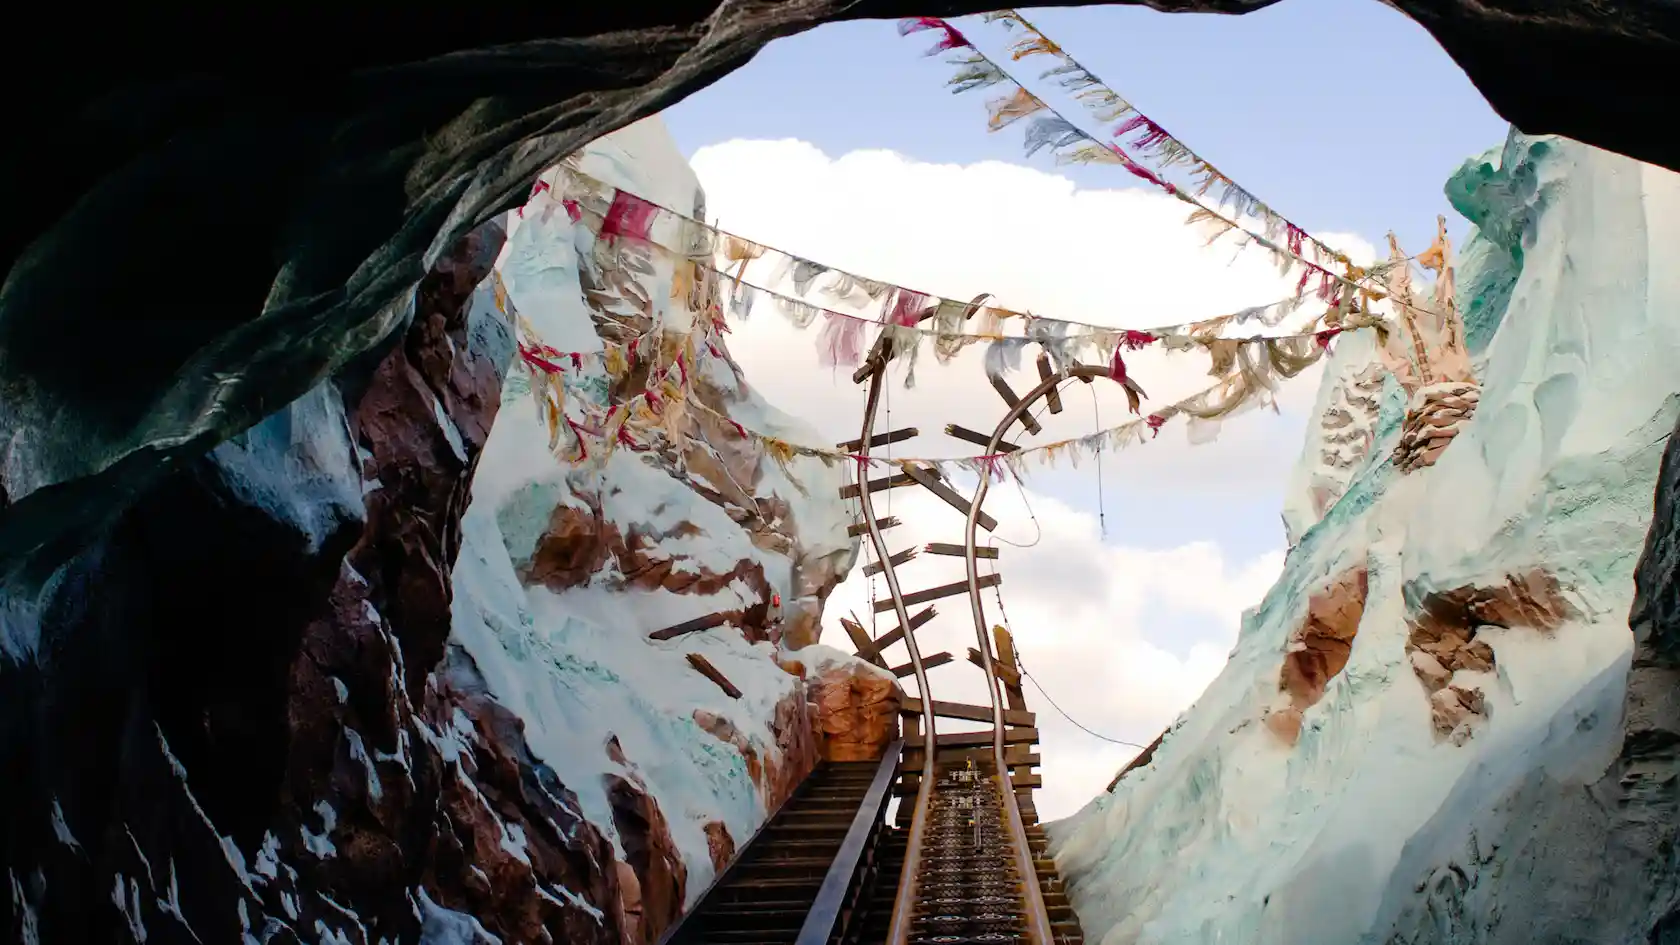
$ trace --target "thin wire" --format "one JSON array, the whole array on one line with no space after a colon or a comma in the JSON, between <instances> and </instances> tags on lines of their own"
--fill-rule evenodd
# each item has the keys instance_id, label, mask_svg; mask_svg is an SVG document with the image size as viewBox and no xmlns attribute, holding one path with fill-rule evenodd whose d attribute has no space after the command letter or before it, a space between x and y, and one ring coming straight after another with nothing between
<instances>
[{"instance_id":1,"label":"thin wire","mask_svg":"<svg viewBox=\"0 0 1680 945\"><path fill-rule=\"evenodd\" d=\"M1099 506L1099 523L1100 537L1106 541L1106 521L1103 484L1103 470L1102 463L1104 450L1096 450L1097 495ZM1100 427L1100 410L1094 384L1089 386L1092 398L1094 422Z\"/></svg>"}]
</instances>

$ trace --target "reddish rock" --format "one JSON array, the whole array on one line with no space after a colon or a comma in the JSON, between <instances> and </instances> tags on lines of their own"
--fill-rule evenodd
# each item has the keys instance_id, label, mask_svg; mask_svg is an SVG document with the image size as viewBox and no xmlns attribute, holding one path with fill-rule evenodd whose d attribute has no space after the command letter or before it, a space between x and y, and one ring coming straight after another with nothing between
<instances>
[{"instance_id":1,"label":"reddish rock","mask_svg":"<svg viewBox=\"0 0 1680 945\"><path fill-rule=\"evenodd\" d=\"M624 941L629 945L652 945L681 913L686 892L686 867L671 835L667 821L657 802L638 781L615 775L605 775L604 780L616 830L625 855L618 869L623 883L626 865L635 878L637 888L631 891L626 884L623 908L626 919Z\"/></svg>"},{"instance_id":2,"label":"reddish rock","mask_svg":"<svg viewBox=\"0 0 1680 945\"><path fill-rule=\"evenodd\" d=\"M820 750L822 757L831 761L877 760L899 733L899 710L902 703L902 691L894 678L860 661L830 663L821 667L815 678L808 681L807 688L817 716L813 721L821 737Z\"/></svg>"},{"instance_id":3,"label":"reddish rock","mask_svg":"<svg viewBox=\"0 0 1680 945\"><path fill-rule=\"evenodd\" d=\"M1299 736L1302 713L1320 700L1330 679L1342 671L1348 662L1368 595L1368 573L1363 564L1343 572L1325 588L1311 597L1305 622L1292 636L1281 668L1279 689L1287 698L1287 704L1273 710L1266 718L1267 727L1292 746Z\"/></svg>"},{"instance_id":4,"label":"reddish rock","mask_svg":"<svg viewBox=\"0 0 1680 945\"><path fill-rule=\"evenodd\" d=\"M727 825L718 821L710 821L703 826L707 839L710 858L715 871L720 874L734 858L736 851L735 842L728 829Z\"/></svg>"}]
</instances>

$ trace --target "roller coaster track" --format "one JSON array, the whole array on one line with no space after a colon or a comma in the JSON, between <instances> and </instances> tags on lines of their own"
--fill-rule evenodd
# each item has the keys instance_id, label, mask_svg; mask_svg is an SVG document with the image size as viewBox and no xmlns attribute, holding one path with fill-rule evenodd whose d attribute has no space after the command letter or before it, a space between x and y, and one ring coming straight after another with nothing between
<instances>
[{"instance_id":1,"label":"roller coaster track","mask_svg":"<svg viewBox=\"0 0 1680 945\"><path fill-rule=\"evenodd\" d=\"M884 478L871 479L869 458L874 448L919 436L915 428L875 433L893 350L891 334L884 333L852 379L869 386L860 436L840 447L858 457L855 480L841 495L858 499L861 516L851 533L867 539L875 559L865 570L883 577L889 596L871 603L876 613L896 616L898 627L876 638L853 620L841 620L860 657L902 678L914 676L918 695L904 704L904 736L876 763L822 766L768 824L681 924L663 937L662 945L708 942L820 945L1082 945L1083 938L1038 825L1031 791L1039 786L1036 717L1026 708L1013 641L1006 629L988 625L982 591L1000 585L999 573L981 575L980 560L996 560L998 549L980 544L978 530L998 527L983 508L992 480L982 475L971 498L964 498L932 468L906 462ZM874 493L901 487L922 487L965 516L962 542L928 544L923 552L965 558L966 580L906 593L898 570L917 557L917 549L891 553L884 533L902 523L876 515ZM951 653L923 654L916 632L937 615L930 601L966 595L976 637L967 659L987 676L990 705L965 705L935 700L929 671L953 661ZM949 424L944 433L983 447L985 456L999 456L1021 448L1005 438L1017 423L1027 435L1042 430L1032 410L1040 404L1059 414L1061 386L1108 376L1106 368L1076 364L1055 370L1048 355L1039 355L1038 384L1019 397L1001 377L991 380L1007 408L990 435ZM939 732L940 718L991 724L990 732ZM901 796L896 828L883 823L888 792ZM909 662L890 668L882 652L902 642Z\"/></svg>"}]
</instances>

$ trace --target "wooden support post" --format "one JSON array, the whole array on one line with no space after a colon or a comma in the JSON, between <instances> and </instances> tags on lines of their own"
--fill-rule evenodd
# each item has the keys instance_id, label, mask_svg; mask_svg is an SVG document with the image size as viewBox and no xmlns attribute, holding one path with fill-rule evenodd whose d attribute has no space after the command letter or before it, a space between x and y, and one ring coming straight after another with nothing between
<instances>
[{"instance_id":1,"label":"wooden support post","mask_svg":"<svg viewBox=\"0 0 1680 945\"><path fill-rule=\"evenodd\" d=\"M942 598L966 593L968 589L968 582L964 580L904 595L903 600L906 607L928 603ZM992 587L1001 583L1001 575L993 574L979 576L978 588ZM880 613L893 610L895 606L891 598L874 602L874 611Z\"/></svg>"},{"instance_id":2,"label":"wooden support post","mask_svg":"<svg viewBox=\"0 0 1680 945\"><path fill-rule=\"evenodd\" d=\"M891 555L888 560L895 567L903 564L913 559L917 556L919 549L912 547ZM877 561L867 564L863 570L865 576L881 573L884 569L882 562Z\"/></svg>"},{"instance_id":3,"label":"wooden support post","mask_svg":"<svg viewBox=\"0 0 1680 945\"><path fill-rule=\"evenodd\" d=\"M650 640L666 641L690 633L711 629L727 623L730 618L726 612L715 612L653 632L649 636Z\"/></svg>"},{"instance_id":4,"label":"wooden support post","mask_svg":"<svg viewBox=\"0 0 1680 945\"><path fill-rule=\"evenodd\" d=\"M967 516L970 511L970 503L948 486L938 480L933 473L913 465L907 465L903 467L905 473L956 510ZM988 531L995 531L997 524L996 520L982 510L978 516L977 521L980 526Z\"/></svg>"},{"instance_id":5,"label":"wooden support post","mask_svg":"<svg viewBox=\"0 0 1680 945\"><path fill-rule=\"evenodd\" d=\"M1036 363L1041 382L1048 381L1054 374L1050 360L1046 353L1039 353ZM1055 387L1051 387L1046 394L1048 409L1051 414L1059 414L1063 408L1058 391Z\"/></svg>"},{"instance_id":6,"label":"wooden support post","mask_svg":"<svg viewBox=\"0 0 1680 945\"><path fill-rule=\"evenodd\" d=\"M738 699L742 698L742 692L718 670L701 654L691 653L685 655L688 662L698 671L720 687L729 698Z\"/></svg>"},{"instance_id":7,"label":"wooden support post","mask_svg":"<svg viewBox=\"0 0 1680 945\"><path fill-rule=\"evenodd\" d=\"M902 627L896 627L871 642L878 651L882 650L898 642L905 636L906 628ZM936 615L936 609L930 606L910 617L908 630L912 633L933 619Z\"/></svg>"},{"instance_id":8,"label":"wooden support post","mask_svg":"<svg viewBox=\"0 0 1680 945\"><path fill-rule=\"evenodd\" d=\"M946 424L945 431L947 435L984 447L990 447L990 436L955 424ZM1000 440L996 450L1000 453L1012 453L1019 450L1019 446L1010 442Z\"/></svg>"},{"instance_id":9,"label":"wooden support post","mask_svg":"<svg viewBox=\"0 0 1680 945\"><path fill-rule=\"evenodd\" d=\"M989 381L1010 408L1016 407L1020 402L1018 397L1001 376L992 376ZM1026 431L1031 434L1039 434L1042 429L1038 422L1031 415L1030 411L1023 411L1018 419Z\"/></svg>"},{"instance_id":10,"label":"wooden support post","mask_svg":"<svg viewBox=\"0 0 1680 945\"><path fill-rule=\"evenodd\" d=\"M859 537L868 533L868 522L860 522L848 526L847 533L848 537ZM888 516L878 520L877 527L883 531L901 524L900 519L895 516Z\"/></svg>"},{"instance_id":11,"label":"wooden support post","mask_svg":"<svg viewBox=\"0 0 1680 945\"><path fill-rule=\"evenodd\" d=\"M1008 673L1004 683L1004 691L1009 708L1024 710L1026 706L1021 684L1020 668L1011 634L1002 625L994 625L993 630L996 656Z\"/></svg>"},{"instance_id":12,"label":"wooden support post","mask_svg":"<svg viewBox=\"0 0 1680 945\"><path fill-rule=\"evenodd\" d=\"M919 429L912 427L893 431L876 434L869 440L869 446L873 448L900 442L907 440L919 435ZM851 440L836 445L840 451L848 453L861 453L861 440Z\"/></svg>"},{"instance_id":13,"label":"wooden support post","mask_svg":"<svg viewBox=\"0 0 1680 945\"><path fill-rule=\"evenodd\" d=\"M924 551L929 554L960 557L966 557L966 550L963 544L947 543L930 543L925 546ZM983 546L977 546L975 550L976 557L980 559L997 559L999 555L999 549L995 547Z\"/></svg>"}]
</instances>

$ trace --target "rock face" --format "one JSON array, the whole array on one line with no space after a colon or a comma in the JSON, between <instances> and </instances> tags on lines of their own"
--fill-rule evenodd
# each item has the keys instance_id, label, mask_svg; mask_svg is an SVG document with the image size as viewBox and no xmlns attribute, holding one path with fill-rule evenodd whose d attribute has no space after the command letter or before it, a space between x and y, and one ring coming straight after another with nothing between
<instances>
[{"instance_id":1,"label":"rock face","mask_svg":"<svg viewBox=\"0 0 1680 945\"><path fill-rule=\"evenodd\" d=\"M0 554L16 568L27 555L37 580L88 543L152 481L300 396L391 335L407 295L437 257L474 227L519 202L536 173L603 134L655 112L743 64L768 40L834 19L975 13L984 3L814 0L796 4L686 3L672 9L621 5L564 13L506 5L476 11L469 26L453 13L406 9L402 29L358 11L252 11L241 34L207 52L184 16L149 8L110 14L91 31L67 5L34 9L30 27L42 35L73 35L86 56L75 83L36 82L57 67L50 49L32 46L0 62L7 87L29 89L12 116L16 127L44 131L0 157L0 179L13 182L0 225L0 385L0 436L29 475L0 524ZM1502 114L1530 132L1558 133L1679 168L1680 150L1652 117L1664 114L1669 64L1680 41L1680 12L1653 0L1606 0L1586 6L1555 0L1393 0L1434 34ZM155 316L132 302L133 287L153 279L154 259L139 246L195 246L195 282ZM1244 12L1270 6L1274 0L1147 0L1156 10ZM102 342L67 346L56 327L69 323Z\"/></svg>"},{"instance_id":2,"label":"rock face","mask_svg":"<svg viewBox=\"0 0 1680 945\"><path fill-rule=\"evenodd\" d=\"M1054 852L1087 935L1114 945L1223 940L1268 945L1668 942L1680 931L1680 869L1674 862L1680 722L1675 636L1676 451L1669 439L1680 407L1663 366L1680 353L1680 282L1662 262L1680 241L1680 176L1571 143L1513 133L1503 150L1465 164L1446 190L1476 228L1456 264L1467 348L1481 389L1474 416L1432 464L1403 474L1392 459L1409 403L1402 387L1385 380L1371 425L1372 446L1344 480L1326 475L1325 439L1312 431L1285 511L1294 541L1279 582L1246 620L1227 667L1142 764L1073 818L1051 827ZM1326 385L1362 377L1380 352L1349 342L1333 354ZM1346 398L1321 396L1321 409L1344 409Z\"/></svg>"},{"instance_id":3,"label":"rock face","mask_svg":"<svg viewBox=\"0 0 1680 945\"><path fill-rule=\"evenodd\" d=\"M903 693L896 679L888 673L858 660L830 658L814 663L808 672L807 679L823 759L840 762L880 759L886 748L900 734L899 709L903 702Z\"/></svg>"}]
</instances>

